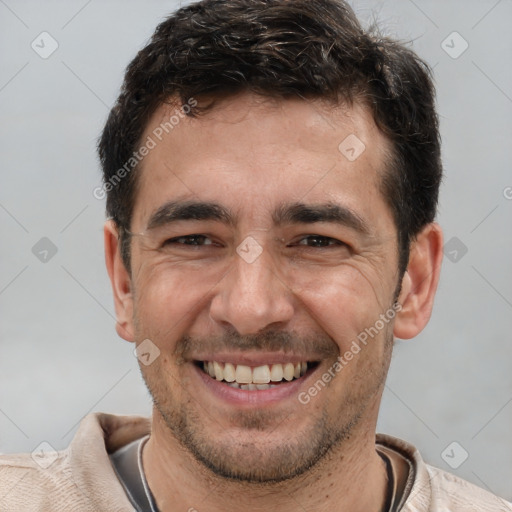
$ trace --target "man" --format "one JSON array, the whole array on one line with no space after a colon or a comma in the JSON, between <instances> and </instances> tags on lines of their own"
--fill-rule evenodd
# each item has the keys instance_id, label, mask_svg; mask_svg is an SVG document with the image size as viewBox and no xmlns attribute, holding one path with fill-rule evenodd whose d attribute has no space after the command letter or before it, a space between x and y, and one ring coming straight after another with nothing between
<instances>
[{"instance_id":1,"label":"man","mask_svg":"<svg viewBox=\"0 0 512 512\"><path fill-rule=\"evenodd\" d=\"M442 232L434 221L441 173L438 127L429 69L415 54L395 42L364 33L348 5L338 0L206 0L180 9L158 27L151 41L129 65L120 96L109 117L99 144L109 219L105 226L106 262L113 289L119 336L136 344L141 370L155 403L152 419L95 414L85 418L71 446L46 464L37 464L28 456L4 456L0 476L5 490L1 510L202 511L248 510L439 511L512 511L512 505L454 476L426 465L411 444L374 433L394 337L409 339L420 333L430 317L442 259Z\"/></svg>"}]
</instances>

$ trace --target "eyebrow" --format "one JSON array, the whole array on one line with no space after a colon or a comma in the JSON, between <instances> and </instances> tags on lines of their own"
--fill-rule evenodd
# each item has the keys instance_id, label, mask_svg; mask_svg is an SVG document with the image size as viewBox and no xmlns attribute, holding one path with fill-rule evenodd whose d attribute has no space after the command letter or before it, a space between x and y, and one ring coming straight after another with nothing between
<instances>
[{"instance_id":1,"label":"eyebrow","mask_svg":"<svg viewBox=\"0 0 512 512\"><path fill-rule=\"evenodd\" d=\"M370 228L363 218L351 209L342 205L331 203L314 204L294 203L281 205L273 215L273 220L276 225L289 224L310 224L322 222L335 223L346 226L364 235L370 234Z\"/></svg>"},{"instance_id":2,"label":"eyebrow","mask_svg":"<svg viewBox=\"0 0 512 512\"><path fill-rule=\"evenodd\" d=\"M370 233L370 229L364 219L348 207L332 203L311 204L297 203L290 203L279 206L272 215L273 223L278 226L285 224L310 224L322 222L335 223L346 226L366 236ZM147 225L147 230L151 230L176 221L193 220L215 220L232 226L236 225L236 217L226 208L216 203L195 201L169 201L157 209L151 216Z\"/></svg>"},{"instance_id":3,"label":"eyebrow","mask_svg":"<svg viewBox=\"0 0 512 512\"><path fill-rule=\"evenodd\" d=\"M156 228L173 222L187 220L214 220L233 225L234 219L230 212L225 208L215 203L190 201L170 201L161 206L153 213L148 221L147 230L151 230Z\"/></svg>"}]
</instances>

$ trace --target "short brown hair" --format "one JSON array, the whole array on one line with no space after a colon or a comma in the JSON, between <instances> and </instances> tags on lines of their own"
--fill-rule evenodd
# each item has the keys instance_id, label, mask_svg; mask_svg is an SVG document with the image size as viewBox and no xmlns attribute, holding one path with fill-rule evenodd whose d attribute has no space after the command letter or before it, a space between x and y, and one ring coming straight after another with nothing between
<instances>
[{"instance_id":1,"label":"short brown hair","mask_svg":"<svg viewBox=\"0 0 512 512\"><path fill-rule=\"evenodd\" d=\"M434 102L434 89L429 68L414 52L398 42L364 31L350 6L343 0L203 0L179 9L158 26L150 42L140 51L127 68L121 92L108 118L99 142L99 153L106 185L136 152L150 117L158 107L172 97L178 97L183 104L204 94L234 94L245 90L264 96L322 98L336 102L362 101L371 109L375 122L392 143L394 155L383 173L382 192L392 211L397 228L400 272L407 267L410 242L425 224L434 221L442 172L438 123ZM107 213L119 227L124 261L129 269L129 232L137 184L137 166L107 190ZM196 115L198 110L190 109L187 115Z\"/></svg>"}]
</instances>

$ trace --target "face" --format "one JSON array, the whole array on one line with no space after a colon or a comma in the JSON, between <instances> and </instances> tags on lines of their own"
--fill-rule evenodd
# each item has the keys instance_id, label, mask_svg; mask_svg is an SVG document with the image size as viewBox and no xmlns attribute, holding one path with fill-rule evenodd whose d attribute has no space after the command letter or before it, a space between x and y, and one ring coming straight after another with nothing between
<instances>
[{"instance_id":1,"label":"face","mask_svg":"<svg viewBox=\"0 0 512 512\"><path fill-rule=\"evenodd\" d=\"M374 430L380 398L391 352L393 322L390 314L398 284L397 237L392 215L380 191L380 179L385 168L388 144L363 106L337 107L301 100L270 100L247 94L223 100L205 114L193 119L185 117L160 141L151 133L174 112L174 107L162 106L152 117L143 140L150 136L157 142L143 161L132 222L130 302L133 314L127 328L138 343L149 338L160 352L152 364L140 366L154 400L156 420L165 426L166 433L217 475L251 481L278 481L298 475L363 431ZM357 339L373 327L365 345Z\"/></svg>"}]
</instances>

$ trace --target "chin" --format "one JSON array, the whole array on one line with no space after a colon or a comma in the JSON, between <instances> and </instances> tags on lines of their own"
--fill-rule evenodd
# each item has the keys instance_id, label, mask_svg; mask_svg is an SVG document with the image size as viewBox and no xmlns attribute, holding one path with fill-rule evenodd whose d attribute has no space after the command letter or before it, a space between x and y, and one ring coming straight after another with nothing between
<instances>
[{"instance_id":1,"label":"chin","mask_svg":"<svg viewBox=\"0 0 512 512\"><path fill-rule=\"evenodd\" d=\"M158 412L164 420L166 426L182 446L204 467L216 476L226 479L255 484L270 484L293 479L303 474L319 463L333 448L342 444L344 440L349 438L357 423L353 420L343 427L333 428L328 426L323 416L315 422L309 421L300 426L291 416L278 418L269 414L245 414L230 419L236 426L224 428L212 420L207 415L195 410L167 413L159 407Z\"/></svg>"}]
</instances>

